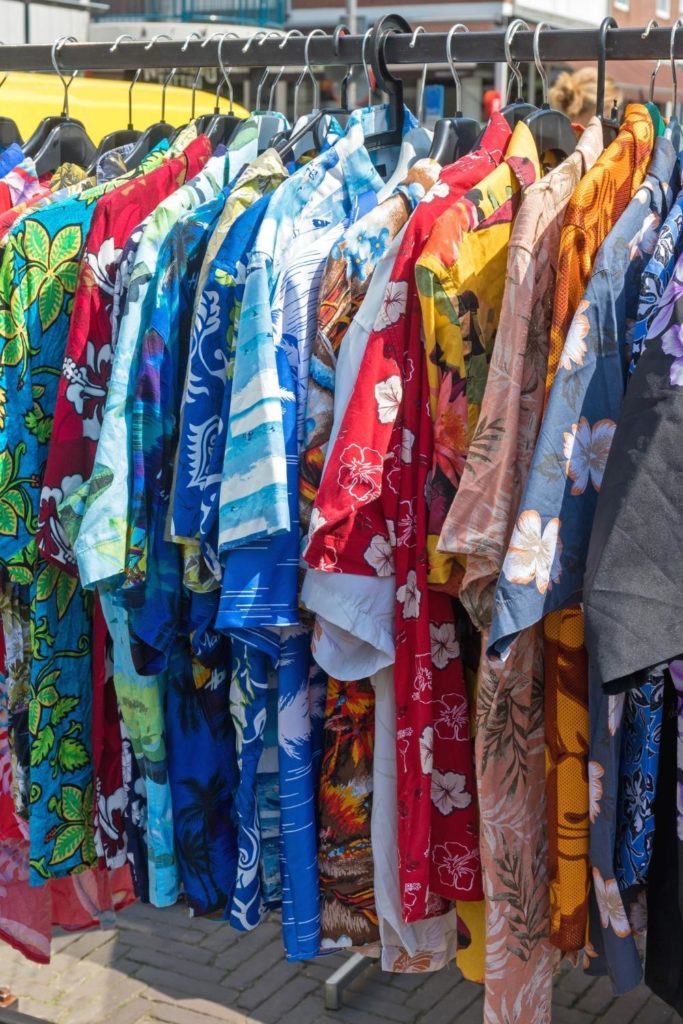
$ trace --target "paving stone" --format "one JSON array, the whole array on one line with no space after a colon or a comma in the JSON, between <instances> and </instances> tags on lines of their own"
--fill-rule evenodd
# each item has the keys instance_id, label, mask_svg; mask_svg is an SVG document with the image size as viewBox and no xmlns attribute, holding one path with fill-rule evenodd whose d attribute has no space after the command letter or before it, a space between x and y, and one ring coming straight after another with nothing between
<instances>
[{"instance_id":1,"label":"paving stone","mask_svg":"<svg viewBox=\"0 0 683 1024\"><path fill-rule=\"evenodd\" d=\"M602 1023L603 1017L596 1018L594 1015L586 1013L574 1007L570 1009L562 1007L553 1007L552 1024L597 1024L598 1019Z\"/></svg>"},{"instance_id":2,"label":"paving stone","mask_svg":"<svg viewBox=\"0 0 683 1024\"><path fill-rule=\"evenodd\" d=\"M156 1000L173 1002L179 998L184 999L197 998L215 1001L219 1005L236 1003L239 993L236 988L221 984L218 978L212 982L178 976L169 976L167 971L143 965L137 972L137 978L146 986L143 993L145 997Z\"/></svg>"},{"instance_id":3,"label":"paving stone","mask_svg":"<svg viewBox=\"0 0 683 1024\"><path fill-rule=\"evenodd\" d=\"M107 1024L138 1024L143 1019L149 1008L149 1003L143 998L137 997L120 1007L111 1015L107 1016Z\"/></svg>"},{"instance_id":4,"label":"paving stone","mask_svg":"<svg viewBox=\"0 0 683 1024\"><path fill-rule=\"evenodd\" d=\"M292 1009L283 1016L278 1019L278 1024L316 1024L321 1015L325 1011L324 1000L321 995L312 994L307 996L302 1000Z\"/></svg>"},{"instance_id":5,"label":"paving stone","mask_svg":"<svg viewBox=\"0 0 683 1024\"><path fill-rule=\"evenodd\" d=\"M455 989L451 998L443 998L439 1003L419 1016L418 1020L419 1024L472 1024L483 1024L483 997L480 989L478 995L471 999L471 992L460 993L460 989Z\"/></svg>"},{"instance_id":6,"label":"paving stone","mask_svg":"<svg viewBox=\"0 0 683 1024\"><path fill-rule=\"evenodd\" d=\"M168 953L159 949L140 946L133 949L130 959L134 964L145 964L168 971L171 978L177 975L198 980L215 981L219 972L212 965L195 963L180 957L175 953Z\"/></svg>"},{"instance_id":7,"label":"paving stone","mask_svg":"<svg viewBox=\"0 0 683 1024\"><path fill-rule=\"evenodd\" d=\"M430 978L428 983L417 989L409 995L405 1004L418 1010L426 1010L441 1000L457 986L468 985L472 987L472 998L481 993L481 987L463 981L461 973L454 968L449 967L433 974Z\"/></svg>"},{"instance_id":8,"label":"paving stone","mask_svg":"<svg viewBox=\"0 0 683 1024\"><path fill-rule=\"evenodd\" d=\"M46 1003L22 994L20 1001L20 1011L25 1014L36 1018L38 1021L58 1024L59 1018L61 1011L59 1006L55 1004L51 1005Z\"/></svg>"},{"instance_id":9,"label":"paving stone","mask_svg":"<svg viewBox=\"0 0 683 1024\"><path fill-rule=\"evenodd\" d=\"M268 944L257 955L253 955L245 961L241 962L235 972L235 982L239 982L239 989L248 988L253 984L259 982L276 965L283 962L283 953L281 941L276 941ZM294 969L303 970L303 965L291 964Z\"/></svg>"},{"instance_id":10,"label":"paving stone","mask_svg":"<svg viewBox=\"0 0 683 1024\"><path fill-rule=\"evenodd\" d=\"M596 980L594 985L576 1002L576 1008L588 1014L596 1016L606 1011L615 998L611 982L607 977L601 977Z\"/></svg>"},{"instance_id":11,"label":"paving stone","mask_svg":"<svg viewBox=\"0 0 683 1024\"><path fill-rule=\"evenodd\" d=\"M681 1019L674 1011L658 998L653 996L648 1001L646 1005L638 1011L637 1016L634 1020L634 1024L678 1024Z\"/></svg>"},{"instance_id":12,"label":"paving stone","mask_svg":"<svg viewBox=\"0 0 683 1024\"><path fill-rule=\"evenodd\" d=\"M150 1004L148 1012L149 1020L156 1022L160 1021L166 1024L209 1024L209 1022L218 1020L232 1024L255 1024L240 1011L230 1011L227 1017L224 1010L222 1017L210 1016L204 1013L198 1013L179 1007L164 1003Z\"/></svg>"},{"instance_id":13,"label":"paving stone","mask_svg":"<svg viewBox=\"0 0 683 1024\"><path fill-rule=\"evenodd\" d=\"M295 980L300 973L309 990L316 987L316 982L306 978L297 966L281 961L272 968L265 976L260 979L258 984L245 989L240 995L238 1005L246 1011L253 1011L268 999L282 990L289 984ZM240 975L239 969L234 977L234 982L239 983ZM228 974L224 980L233 980Z\"/></svg>"},{"instance_id":14,"label":"paving stone","mask_svg":"<svg viewBox=\"0 0 683 1024\"><path fill-rule=\"evenodd\" d=\"M644 985L615 1000L600 1019L600 1024L630 1024L637 1021L637 1015L652 994Z\"/></svg>"},{"instance_id":15,"label":"paving stone","mask_svg":"<svg viewBox=\"0 0 683 1024\"><path fill-rule=\"evenodd\" d=\"M163 928L154 935L148 935L143 932L132 931L125 934L125 943L135 948L155 949L169 955L175 955L181 958L197 963L206 964L215 960L216 952L203 947L197 942L195 934L191 932L186 934L183 942L177 939L177 930L175 936L169 936Z\"/></svg>"},{"instance_id":16,"label":"paving stone","mask_svg":"<svg viewBox=\"0 0 683 1024\"><path fill-rule=\"evenodd\" d=\"M165 1003L177 1009L185 1009L193 1013L204 1014L209 1017L216 1020L232 1022L243 1017L242 1012L234 1004L237 993L226 993L224 999L206 998L176 998L149 991L144 994L144 1000L146 1004L148 1014L150 1003L156 1006L160 1003Z\"/></svg>"},{"instance_id":17,"label":"paving stone","mask_svg":"<svg viewBox=\"0 0 683 1024\"><path fill-rule=\"evenodd\" d=\"M222 926L216 928L216 930L206 934L198 935L201 947L212 950L217 953L222 952L230 947L239 941L242 934L225 922Z\"/></svg>"},{"instance_id":18,"label":"paving stone","mask_svg":"<svg viewBox=\"0 0 683 1024\"><path fill-rule=\"evenodd\" d=\"M583 995L595 984L598 979L596 977L589 975L581 969L570 967L569 969L563 970L555 986L555 991L560 990L570 992L577 996Z\"/></svg>"},{"instance_id":19,"label":"paving stone","mask_svg":"<svg viewBox=\"0 0 683 1024\"><path fill-rule=\"evenodd\" d=\"M115 968L119 961L132 958L133 946L124 944L118 936L114 941L101 946L92 953L88 955L87 960L88 964L96 964L101 967L110 967Z\"/></svg>"},{"instance_id":20,"label":"paving stone","mask_svg":"<svg viewBox=\"0 0 683 1024\"><path fill-rule=\"evenodd\" d=\"M258 1005L255 1016L256 1021L266 1024L278 1024L283 1014L295 1009L310 994L317 989L316 984L303 975L292 979L280 990Z\"/></svg>"},{"instance_id":21,"label":"paving stone","mask_svg":"<svg viewBox=\"0 0 683 1024\"><path fill-rule=\"evenodd\" d=\"M112 942L116 936L116 932L111 928L104 929L97 927L82 933L71 943L64 948L72 959L82 959L87 958L89 954L102 946Z\"/></svg>"},{"instance_id":22,"label":"paving stone","mask_svg":"<svg viewBox=\"0 0 683 1024\"><path fill-rule=\"evenodd\" d=\"M553 1006L568 1008L573 1006L577 1001L577 995L561 986L555 986L553 993Z\"/></svg>"},{"instance_id":23,"label":"paving stone","mask_svg":"<svg viewBox=\"0 0 683 1024\"><path fill-rule=\"evenodd\" d=\"M383 990L373 989L368 985L361 991L348 989L343 996L344 1005L351 1008L356 1008L360 1011L364 1010L371 1018L377 1018L402 1024L412 1024L415 1017L415 1010L408 1006L388 1000Z\"/></svg>"}]
</instances>

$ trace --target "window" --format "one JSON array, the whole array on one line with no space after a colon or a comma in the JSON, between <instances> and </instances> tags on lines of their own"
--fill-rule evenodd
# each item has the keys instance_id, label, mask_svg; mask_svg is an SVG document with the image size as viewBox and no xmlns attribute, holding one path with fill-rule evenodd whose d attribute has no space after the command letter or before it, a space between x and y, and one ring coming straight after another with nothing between
<instances>
[{"instance_id":1,"label":"window","mask_svg":"<svg viewBox=\"0 0 683 1024\"><path fill-rule=\"evenodd\" d=\"M655 7L657 16L667 18L671 16L671 0L656 0L656 4Z\"/></svg>"},{"instance_id":2,"label":"window","mask_svg":"<svg viewBox=\"0 0 683 1024\"><path fill-rule=\"evenodd\" d=\"M628 11L630 8L630 0L614 0L614 8L619 11ZM660 3L660 0L656 1Z\"/></svg>"}]
</instances>

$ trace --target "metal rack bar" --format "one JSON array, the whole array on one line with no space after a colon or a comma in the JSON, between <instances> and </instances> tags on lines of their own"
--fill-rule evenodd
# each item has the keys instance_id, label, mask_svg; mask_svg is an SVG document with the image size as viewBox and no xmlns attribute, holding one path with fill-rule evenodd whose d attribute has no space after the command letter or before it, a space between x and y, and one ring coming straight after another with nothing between
<instances>
[{"instance_id":1,"label":"metal rack bar","mask_svg":"<svg viewBox=\"0 0 683 1024\"><path fill-rule=\"evenodd\" d=\"M91 43L65 44L60 50L60 66L69 70L133 70L144 66L157 68L218 66L218 38L202 46L201 41L157 41L152 54L143 42L122 42L112 54L110 43ZM245 40L226 39L223 48L224 63L233 67L264 67L270 65L303 66L305 38L291 37L282 48L278 38L269 38L251 45L245 55ZM643 39L641 29L610 29L606 35L606 60L668 60L671 40L671 28L655 28ZM411 46L412 35L408 34L389 35L386 41L386 57L389 64L414 64L446 65L446 33L421 33ZM598 60L598 30L572 30L543 31L540 41L540 56L543 61ZM452 51L456 63L495 63L504 61L504 31L459 33L452 39ZM335 53L333 36L313 37L310 42L310 55L312 64L349 66L362 63L363 36L349 36L339 38L339 54ZM0 46L0 71L53 71L50 45ZM511 47L513 59L525 62L533 61L532 32L521 31L515 35ZM683 59L683 34L682 30L676 35L674 52L677 58Z\"/></svg>"}]
</instances>

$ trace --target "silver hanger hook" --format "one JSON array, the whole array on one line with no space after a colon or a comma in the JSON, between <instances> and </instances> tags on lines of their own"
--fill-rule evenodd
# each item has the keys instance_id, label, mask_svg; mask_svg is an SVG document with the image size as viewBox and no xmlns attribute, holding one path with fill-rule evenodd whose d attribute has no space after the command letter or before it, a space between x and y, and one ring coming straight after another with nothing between
<instances>
[{"instance_id":1,"label":"silver hanger hook","mask_svg":"<svg viewBox=\"0 0 683 1024\"><path fill-rule=\"evenodd\" d=\"M372 98L373 90L366 53L366 48L367 42L373 31L373 27L370 27L366 32L363 38L362 51L362 61L368 89L368 104L372 105Z\"/></svg>"},{"instance_id":2,"label":"silver hanger hook","mask_svg":"<svg viewBox=\"0 0 683 1024\"><path fill-rule=\"evenodd\" d=\"M8 76L6 73L0 82L0 88L4 85L7 80ZM0 40L0 46L2 46L6 45L4 41Z\"/></svg>"},{"instance_id":3,"label":"silver hanger hook","mask_svg":"<svg viewBox=\"0 0 683 1024\"><path fill-rule=\"evenodd\" d=\"M422 124L424 119L424 97L428 67L425 62L423 66L420 82L419 96L416 104L418 121ZM410 44L410 48L414 48L418 35L426 31L424 26L420 25L414 30Z\"/></svg>"},{"instance_id":4,"label":"silver hanger hook","mask_svg":"<svg viewBox=\"0 0 683 1024\"><path fill-rule=\"evenodd\" d=\"M454 82L456 91L456 117L462 117L462 88L460 79L455 66L455 60L452 51L452 40L454 35L457 31L461 30L467 33L470 30L462 23L457 23L448 32L446 49L448 62Z\"/></svg>"},{"instance_id":5,"label":"silver hanger hook","mask_svg":"<svg viewBox=\"0 0 683 1024\"><path fill-rule=\"evenodd\" d=\"M128 91L128 130L133 131L132 96L134 87L137 83L142 72L142 68L138 68L130 84ZM135 38L130 33L125 33L118 36L110 48L109 52L114 53L122 41L126 39L135 42Z\"/></svg>"},{"instance_id":6,"label":"silver hanger hook","mask_svg":"<svg viewBox=\"0 0 683 1024\"><path fill-rule=\"evenodd\" d=\"M675 54L675 49L676 35L678 30L683 27L683 19L679 18L673 23L670 40L670 60L673 89L673 94L672 109L675 115L677 104L677 74Z\"/></svg>"},{"instance_id":7,"label":"silver hanger hook","mask_svg":"<svg viewBox=\"0 0 683 1024\"><path fill-rule=\"evenodd\" d=\"M191 102L191 116L190 120L194 120L195 116L195 95L198 81L203 69L202 69L201 65L196 72L192 87ZM181 49L181 53L185 53L190 42L193 38L201 42L203 38L199 32L192 31L185 40Z\"/></svg>"},{"instance_id":8,"label":"silver hanger hook","mask_svg":"<svg viewBox=\"0 0 683 1024\"><path fill-rule=\"evenodd\" d=\"M246 54L250 48L253 42L263 36L268 37L269 33L268 31L263 29L259 29L247 39L246 43L242 50L242 54Z\"/></svg>"},{"instance_id":9,"label":"silver hanger hook","mask_svg":"<svg viewBox=\"0 0 683 1024\"><path fill-rule=\"evenodd\" d=\"M256 100L256 111L261 110L261 97L263 88L271 71L271 66L267 65L257 87ZM262 46L266 40L272 37L280 38L281 33L270 30L262 30L251 37L247 44L247 47L260 33L261 37L257 45ZM242 51L246 53L246 46Z\"/></svg>"},{"instance_id":10,"label":"silver hanger hook","mask_svg":"<svg viewBox=\"0 0 683 1024\"><path fill-rule=\"evenodd\" d=\"M313 109L318 110L320 106L320 86L318 81L313 72L309 54L310 42L316 36L327 36L323 29L314 29L307 35L304 50L305 69L309 75L313 83L314 93Z\"/></svg>"},{"instance_id":11,"label":"silver hanger hook","mask_svg":"<svg viewBox=\"0 0 683 1024\"><path fill-rule=\"evenodd\" d=\"M198 87L199 79L203 71L203 66L199 66L193 80L192 87L191 114L191 120L194 120L196 108L196 92ZM217 38L221 38L224 34L220 32L214 32L211 36L204 38L201 44L201 48L205 48L210 42ZM185 44L186 46L189 39L189 36Z\"/></svg>"},{"instance_id":12,"label":"silver hanger hook","mask_svg":"<svg viewBox=\"0 0 683 1024\"><path fill-rule=\"evenodd\" d=\"M269 97L269 105L268 109L273 111L274 107L274 103L275 91L278 84L285 70L285 65L282 65L276 75L271 86Z\"/></svg>"},{"instance_id":13,"label":"silver hanger hook","mask_svg":"<svg viewBox=\"0 0 683 1024\"><path fill-rule=\"evenodd\" d=\"M520 62L513 60L511 53L511 45L517 32L523 28L529 32L529 26L523 19L515 18L508 26L505 34L504 45L505 57L508 67L515 79L517 88L517 98L521 100L523 93L523 78L520 68ZM508 102L510 93L510 85L508 88Z\"/></svg>"},{"instance_id":14,"label":"silver hanger hook","mask_svg":"<svg viewBox=\"0 0 683 1024\"><path fill-rule=\"evenodd\" d=\"M167 76L164 81L162 87L161 122L165 122L166 92L168 86L178 69L174 67ZM146 51L151 49L156 42L160 39L165 39L172 42L172 37L165 33L160 33L155 35L145 47Z\"/></svg>"},{"instance_id":15,"label":"silver hanger hook","mask_svg":"<svg viewBox=\"0 0 683 1024\"><path fill-rule=\"evenodd\" d=\"M71 75L68 81L61 70L58 63L57 57L63 45L67 42L78 43L77 37L64 35L58 38L53 44L51 51L51 60L55 71L61 80L64 91L63 107L61 116L65 117L69 117L69 89L73 81L78 75L78 70L75 70Z\"/></svg>"},{"instance_id":16,"label":"silver hanger hook","mask_svg":"<svg viewBox=\"0 0 683 1024\"><path fill-rule=\"evenodd\" d=\"M293 123L295 124L297 120L298 100L299 89L307 70L305 67L300 74L295 84L294 89L293 116ZM278 48L282 50L289 39L295 36L300 38L304 38L304 33L297 29L288 30Z\"/></svg>"},{"instance_id":17,"label":"silver hanger hook","mask_svg":"<svg viewBox=\"0 0 683 1024\"><path fill-rule=\"evenodd\" d=\"M656 77L661 66L661 60L657 59L653 70L651 74L649 94L649 102L654 104L654 94ZM657 19L650 19L645 30L641 35L641 39L646 39L649 35L652 29L659 27Z\"/></svg>"},{"instance_id":18,"label":"silver hanger hook","mask_svg":"<svg viewBox=\"0 0 683 1024\"><path fill-rule=\"evenodd\" d=\"M220 107L219 100L221 88L224 83L227 85L229 101L229 113L232 114L234 110L234 93L230 75L233 67L226 68L222 56L222 48L226 38L240 38L237 33L229 31L222 34L218 46L218 59L223 79L218 81L215 99L215 114L220 113Z\"/></svg>"},{"instance_id":19,"label":"silver hanger hook","mask_svg":"<svg viewBox=\"0 0 683 1024\"><path fill-rule=\"evenodd\" d=\"M547 73L540 56L540 36L543 29L553 27L542 21L537 24L533 38L533 53L535 66L542 82L542 104L545 109L549 106L548 98L549 86Z\"/></svg>"}]
</instances>

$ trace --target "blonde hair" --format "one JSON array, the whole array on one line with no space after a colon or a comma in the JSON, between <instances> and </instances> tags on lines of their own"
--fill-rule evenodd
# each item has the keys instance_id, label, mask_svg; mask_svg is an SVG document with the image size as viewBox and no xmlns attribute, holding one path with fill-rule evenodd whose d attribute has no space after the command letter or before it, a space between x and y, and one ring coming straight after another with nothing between
<instances>
[{"instance_id":1,"label":"blonde hair","mask_svg":"<svg viewBox=\"0 0 683 1024\"><path fill-rule=\"evenodd\" d=\"M585 123L596 113L597 95L597 68L583 68L573 72L561 72L549 92L549 102L551 107L563 111L571 120ZM622 99L621 94L612 80L606 76L605 83L605 114L609 115L614 99L620 106Z\"/></svg>"}]
</instances>

